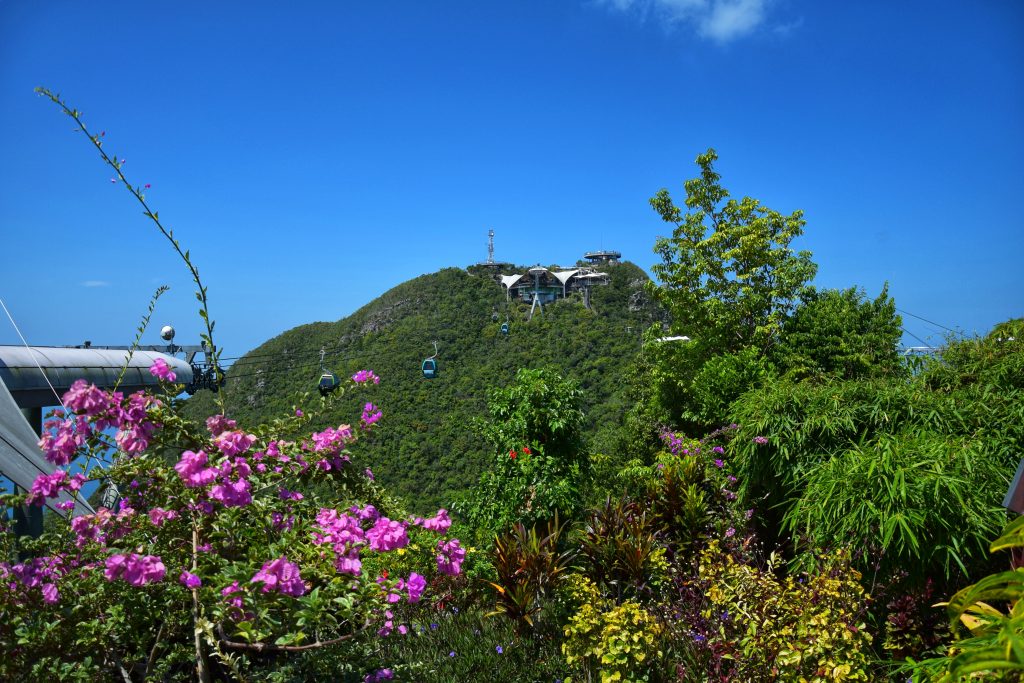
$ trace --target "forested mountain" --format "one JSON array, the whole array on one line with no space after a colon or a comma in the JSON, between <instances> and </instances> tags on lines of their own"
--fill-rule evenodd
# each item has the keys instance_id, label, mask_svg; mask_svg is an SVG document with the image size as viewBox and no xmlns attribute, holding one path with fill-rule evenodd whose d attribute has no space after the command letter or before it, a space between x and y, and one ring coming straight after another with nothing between
<instances>
[{"instance_id":1,"label":"forested mountain","mask_svg":"<svg viewBox=\"0 0 1024 683\"><path fill-rule=\"evenodd\" d=\"M629 262L600 268L611 276L609 285L593 287L590 310L577 293L547 306L528 322L529 306L518 301L507 305L503 287L484 270L451 268L415 278L395 287L343 320L302 325L275 337L236 361L228 373L224 390L228 414L245 426L272 419L302 405L301 394L309 392L305 405L320 400L316 392L321 347L326 350L325 366L345 381L359 369L371 369L383 379L379 386L332 400L324 417L312 425L314 429L356 420L365 401L371 400L384 411L370 461L377 478L416 510L451 504L453 496L477 482L486 448L473 423L485 415L488 391L508 385L519 368L550 367L578 383L584 394L592 448L607 449L607 436L627 411L626 375L640 346L641 331L661 316L642 288L649 276ZM196 418L216 411L209 392L202 392L188 402ZM421 374L421 361L434 353L433 341L438 342L439 377L428 381ZM506 336L500 328L507 318L510 329Z\"/></svg>"}]
</instances>

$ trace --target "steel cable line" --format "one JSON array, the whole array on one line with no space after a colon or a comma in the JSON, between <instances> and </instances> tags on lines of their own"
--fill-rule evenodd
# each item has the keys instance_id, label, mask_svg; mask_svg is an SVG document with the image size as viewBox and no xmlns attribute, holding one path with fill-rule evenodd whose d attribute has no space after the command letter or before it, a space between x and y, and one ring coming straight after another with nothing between
<instances>
[{"instance_id":1,"label":"steel cable line","mask_svg":"<svg viewBox=\"0 0 1024 683\"><path fill-rule=\"evenodd\" d=\"M934 322L922 317L917 315L898 308L894 309L901 314L908 315L915 318L934 326L953 333L955 334L959 334L958 331L940 324Z\"/></svg>"}]
</instances>

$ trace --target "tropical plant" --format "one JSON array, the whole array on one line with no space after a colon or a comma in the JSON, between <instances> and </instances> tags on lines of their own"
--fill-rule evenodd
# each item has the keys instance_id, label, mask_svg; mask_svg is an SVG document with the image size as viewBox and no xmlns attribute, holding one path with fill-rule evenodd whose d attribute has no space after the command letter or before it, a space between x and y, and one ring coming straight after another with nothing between
<instances>
[{"instance_id":1,"label":"tropical plant","mask_svg":"<svg viewBox=\"0 0 1024 683\"><path fill-rule=\"evenodd\" d=\"M952 628L961 637L949 646L944 656L908 666L916 681L930 680L939 683L982 680L1018 681L1024 678L1024 567L1017 566L1010 570L992 574L956 593L945 606ZM1004 528L1002 534L990 545L990 552L1024 549L1024 517L1018 517Z\"/></svg>"},{"instance_id":2,"label":"tropical plant","mask_svg":"<svg viewBox=\"0 0 1024 683\"><path fill-rule=\"evenodd\" d=\"M546 533L539 533L537 527L527 528L520 522L511 531L496 538L492 555L497 580L489 583L495 592L496 606L491 615L503 615L511 620L521 631L538 628L538 617L545 607L545 601L550 597L570 568L575 552L560 548L564 524L560 524L556 515L547 525Z\"/></svg>"}]
</instances>

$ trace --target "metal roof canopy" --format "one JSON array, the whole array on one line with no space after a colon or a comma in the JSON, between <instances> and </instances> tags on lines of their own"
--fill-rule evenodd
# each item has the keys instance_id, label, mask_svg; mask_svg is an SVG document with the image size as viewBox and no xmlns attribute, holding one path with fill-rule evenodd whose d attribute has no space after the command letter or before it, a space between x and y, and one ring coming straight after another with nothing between
<instances>
[{"instance_id":1,"label":"metal roof canopy","mask_svg":"<svg viewBox=\"0 0 1024 683\"><path fill-rule=\"evenodd\" d=\"M17 405L11 393L0 377L0 473L8 477L18 486L27 491L31 490L32 484L40 474L52 474L56 469L54 465L45 460L37 444L38 437ZM68 513L55 507L58 502L73 500L66 492L61 492L56 499L47 499L46 505L62 516ZM75 516L94 512L93 508L86 502L83 496L79 496L73 512Z\"/></svg>"},{"instance_id":2,"label":"metal roof canopy","mask_svg":"<svg viewBox=\"0 0 1024 683\"><path fill-rule=\"evenodd\" d=\"M79 378L103 388L113 388L128 355L128 350L87 348L0 346L0 377L19 407L24 408L53 406L58 403L50 386L61 395ZM177 376L176 381L187 385L193 381L193 371L190 364L171 355L147 350L136 350L132 356L118 389L126 393L159 386L159 380L148 371L157 359L163 359Z\"/></svg>"}]
</instances>

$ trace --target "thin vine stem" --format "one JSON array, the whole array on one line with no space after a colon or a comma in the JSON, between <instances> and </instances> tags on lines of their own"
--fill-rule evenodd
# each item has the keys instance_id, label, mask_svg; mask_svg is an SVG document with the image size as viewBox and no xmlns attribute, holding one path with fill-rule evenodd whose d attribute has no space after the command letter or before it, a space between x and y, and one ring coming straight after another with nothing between
<instances>
[{"instance_id":1,"label":"thin vine stem","mask_svg":"<svg viewBox=\"0 0 1024 683\"><path fill-rule=\"evenodd\" d=\"M197 287L196 296L201 305L199 313L205 323L206 333L199 335L209 345L215 376L215 381L220 382L222 375L219 365L219 359L222 352L214 343L213 336L215 322L210 319L207 293L207 289L202 283L198 269L191 261L189 250L183 250L178 240L174 238L173 231L165 227L159 218L158 212L152 210L146 201L142 188L131 185L121 168L123 164L104 150L99 136L90 133L81 118L82 112L68 107L59 95L43 87L37 87L35 91L51 100L55 104L67 115L74 120L79 129L92 143L105 163L113 169L117 177L144 208L144 215L154 223L161 233L171 244L178 255L187 266ZM221 392L217 392L216 402L222 413L226 410Z\"/></svg>"}]
</instances>

